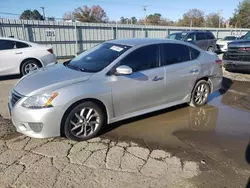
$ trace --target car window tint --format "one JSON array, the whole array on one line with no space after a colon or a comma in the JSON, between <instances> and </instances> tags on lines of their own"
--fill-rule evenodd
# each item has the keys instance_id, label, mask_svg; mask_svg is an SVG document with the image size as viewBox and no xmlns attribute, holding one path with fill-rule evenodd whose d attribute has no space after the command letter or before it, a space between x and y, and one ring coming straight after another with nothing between
<instances>
[{"instance_id":1,"label":"car window tint","mask_svg":"<svg viewBox=\"0 0 250 188\"><path fill-rule=\"evenodd\" d=\"M214 35L212 33L208 32L205 34L207 35L207 39L215 39Z\"/></svg>"},{"instance_id":2,"label":"car window tint","mask_svg":"<svg viewBox=\"0 0 250 188\"><path fill-rule=\"evenodd\" d=\"M207 39L205 33L197 33L196 35L196 39L197 41L200 40L206 40Z\"/></svg>"},{"instance_id":3,"label":"car window tint","mask_svg":"<svg viewBox=\"0 0 250 188\"><path fill-rule=\"evenodd\" d=\"M15 45L15 41L4 40L0 40L0 50L7 50L14 49Z\"/></svg>"},{"instance_id":4,"label":"car window tint","mask_svg":"<svg viewBox=\"0 0 250 188\"><path fill-rule=\"evenodd\" d=\"M200 54L200 51L195 49L191 47L189 47L191 52L191 56L192 60L197 58Z\"/></svg>"},{"instance_id":5,"label":"car window tint","mask_svg":"<svg viewBox=\"0 0 250 188\"><path fill-rule=\"evenodd\" d=\"M24 48L29 47L29 45L25 43L20 42L16 42L16 48Z\"/></svg>"},{"instance_id":6,"label":"car window tint","mask_svg":"<svg viewBox=\"0 0 250 188\"><path fill-rule=\"evenodd\" d=\"M158 45L151 45L143 47L142 47L132 52L123 59L120 61L119 65L126 65L132 68L133 72L135 72L150 69L157 67L158 67L158 54L159 49Z\"/></svg>"},{"instance_id":7,"label":"car window tint","mask_svg":"<svg viewBox=\"0 0 250 188\"><path fill-rule=\"evenodd\" d=\"M190 54L190 50L188 46L180 44L163 44L163 57L162 66L169 65L173 64L178 63L189 61L191 60Z\"/></svg>"},{"instance_id":8,"label":"car window tint","mask_svg":"<svg viewBox=\"0 0 250 188\"><path fill-rule=\"evenodd\" d=\"M195 35L195 33L192 33L188 35L187 39L191 38L193 42L194 41L196 40Z\"/></svg>"}]
</instances>

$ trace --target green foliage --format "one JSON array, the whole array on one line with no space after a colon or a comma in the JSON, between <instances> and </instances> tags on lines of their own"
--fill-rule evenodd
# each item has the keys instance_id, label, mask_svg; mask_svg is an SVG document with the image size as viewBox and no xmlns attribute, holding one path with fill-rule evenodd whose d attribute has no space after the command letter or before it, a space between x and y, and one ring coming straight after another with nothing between
<instances>
[{"instance_id":1,"label":"green foliage","mask_svg":"<svg viewBox=\"0 0 250 188\"><path fill-rule=\"evenodd\" d=\"M230 24L234 26L234 27L249 28L250 28L250 0L245 0L240 3L239 4L237 8L236 8L232 18L230 20Z\"/></svg>"},{"instance_id":2,"label":"green foliage","mask_svg":"<svg viewBox=\"0 0 250 188\"><path fill-rule=\"evenodd\" d=\"M29 20L44 20L43 16L40 14L38 10L32 10L34 11L28 10L26 10L21 14L20 19Z\"/></svg>"}]
</instances>

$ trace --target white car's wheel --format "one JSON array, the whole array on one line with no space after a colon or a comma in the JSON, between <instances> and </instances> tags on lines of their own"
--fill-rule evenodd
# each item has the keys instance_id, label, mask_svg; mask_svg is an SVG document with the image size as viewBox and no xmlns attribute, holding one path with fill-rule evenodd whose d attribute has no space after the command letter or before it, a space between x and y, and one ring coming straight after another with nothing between
<instances>
[{"instance_id":1,"label":"white car's wheel","mask_svg":"<svg viewBox=\"0 0 250 188\"><path fill-rule=\"evenodd\" d=\"M35 70L36 70L41 67L40 63L35 60L31 59L26 61L22 64L21 69L21 74L24 75L25 75Z\"/></svg>"}]
</instances>

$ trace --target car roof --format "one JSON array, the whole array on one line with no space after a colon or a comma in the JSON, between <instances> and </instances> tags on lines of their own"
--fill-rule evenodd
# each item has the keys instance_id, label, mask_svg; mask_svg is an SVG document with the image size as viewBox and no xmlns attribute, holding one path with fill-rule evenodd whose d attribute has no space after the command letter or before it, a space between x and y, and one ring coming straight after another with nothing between
<instances>
[{"instance_id":1,"label":"car roof","mask_svg":"<svg viewBox=\"0 0 250 188\"><path fill-rule=\"evenodd\" d=\"M176 41L164 38L160 39L162 38L133 38L129 39L121 39L106 41L109 43L111 43L130 46L144 45L158 43L164 43L169 41L173 42L177 42Z\"/></svg>"},{"instance_id":2,"label":"car roof","mask_svg":"<svg viewBox=\"0 0 250 188\"><path fill-rule=\"evenodd\" d=\"M210 31L196 30L193 30L189 31L184 31L172 33L170 34L183 33L213 33Z\"/></svg>"}]
</instances>

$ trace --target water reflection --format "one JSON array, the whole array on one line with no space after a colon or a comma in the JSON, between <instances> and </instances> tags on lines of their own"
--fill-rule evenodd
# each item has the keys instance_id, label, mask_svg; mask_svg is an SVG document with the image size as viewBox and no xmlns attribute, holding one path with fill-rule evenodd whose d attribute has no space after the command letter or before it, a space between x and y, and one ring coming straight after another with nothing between
<instances>
[{"instance_id":1,"label":"water reflection","mask_svg":"<svg viewBox=\"0 0 250 188\"><path fill-rule=\"evenodd\" d=\"M151 117L147 117L127 123L125 122L121 122L122 126L121 126L106 134L105 136L110 137L135 141L140 142L147 145L155 145L161 147L169 146L174 147L188 147L174 135L175 132L182 131L199 131L214 132L216 126L218 114L218 110L216 107L209 105L206 106L201 108L183 107L172 110L171 109L166 112L163 111L162 113Z\"/></svg>"}]
</instances>

